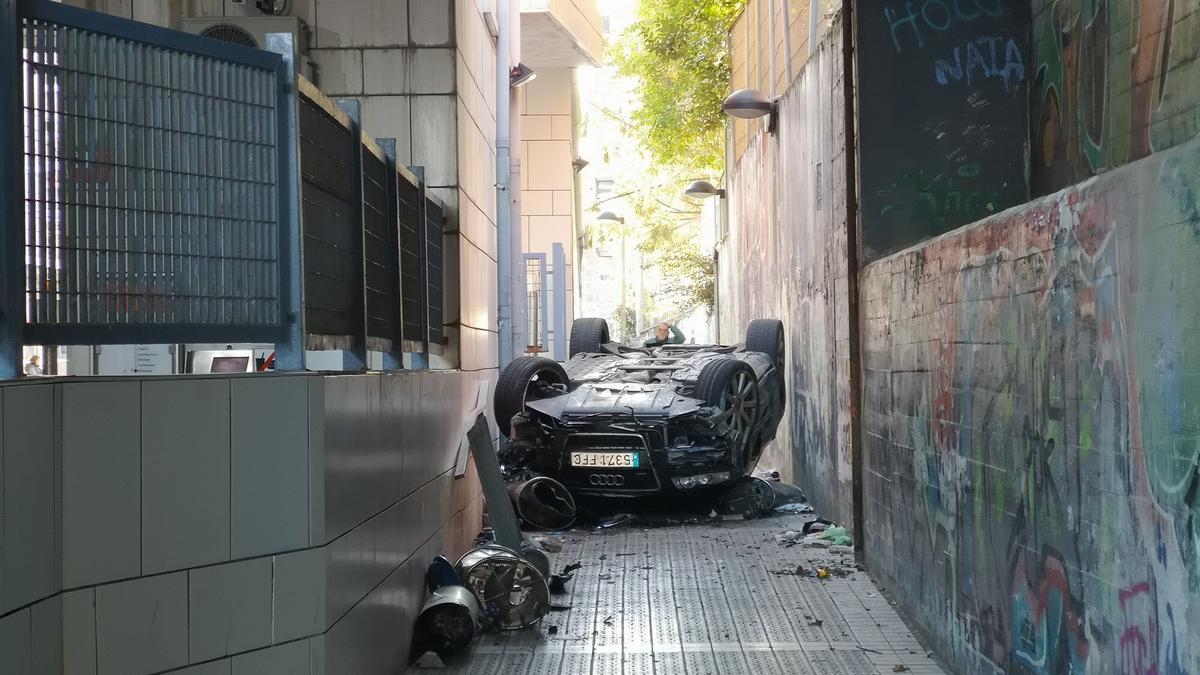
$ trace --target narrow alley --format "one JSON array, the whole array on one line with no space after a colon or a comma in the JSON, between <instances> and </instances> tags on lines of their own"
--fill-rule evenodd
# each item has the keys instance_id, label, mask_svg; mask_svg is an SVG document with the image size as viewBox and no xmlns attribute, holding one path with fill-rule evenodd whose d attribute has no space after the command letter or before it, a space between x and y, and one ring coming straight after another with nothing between
<instances>
[{"instance_id":1,"label":"narrow alley","mask_svg":"<svg viewBox=\"0 0 1200 675\"><path fill-rule=\"evenodd\" d=\"M559 567L579 560L582 566L567 585L567 594L553 596L552 610L537 628L488 634L477 640L467 655L447 659L445 672L475 675L643 675L727 675L735 673L762 675L865 675L906 672L916 675L941 675L943 671L910 632L881 588L854 561L852 553L781 543L777 538L798 532L816 516L780 515L760 519L639 527L637 523L606 530L573 530L564 535L564 549L553 557ZM410 673L438 672L414 668Z\"/></svg>"}]
</instances>

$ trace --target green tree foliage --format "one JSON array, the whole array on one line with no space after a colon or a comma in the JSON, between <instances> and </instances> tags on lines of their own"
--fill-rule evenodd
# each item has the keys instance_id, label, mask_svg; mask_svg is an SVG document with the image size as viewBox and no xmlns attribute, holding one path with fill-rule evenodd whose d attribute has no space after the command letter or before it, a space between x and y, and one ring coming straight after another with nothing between
<instances>
[{"instance_id":1,"label":"green tree foliage","mask_svg":"<svg viewBox=\"0 0 1200 675\"><path fill-rule=\"evenodd\" d=\"M745 0L639 0L638 18L614 49L615 62L623 75L640 80L640 106L634 114L636 132L653 158L662 164L685 164L695 169L718 169L723 159L723 120L720 105L727 92L730 72L727 34Z\"/></svg>"},{"instance_id":2,"label":"green tree foliage","mask_svg":"<svg viewBox=\"0 0 1200 675\"><path fill-rule=\"evenodd\" d=\"M674 251L664 252L658 257L658 263L664 276L670 282L662 285L655 303L671 306L681 313L701 305L711 312L715 301L715 281L713 271L714 263L712 258L694 249L682 248Z\"/></svg>"}]
</instances>

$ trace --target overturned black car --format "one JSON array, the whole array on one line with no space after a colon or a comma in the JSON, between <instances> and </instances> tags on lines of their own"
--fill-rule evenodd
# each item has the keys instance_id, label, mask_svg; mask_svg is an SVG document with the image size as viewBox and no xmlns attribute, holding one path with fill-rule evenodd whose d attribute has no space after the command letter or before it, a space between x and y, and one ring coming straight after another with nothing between
<instances>
[{"instance_id":1,"label":"overturned black car","mask_svg":"<svg viewBox=\"0 0 1200 675\"><path fill-rule=\"evenodd\" d=\"M753 470L766 444L773 439L784 410L784 331L780 321L761 319L750 322L744 345L667 345L655 348L633 348L611 342L604 319L587 318L574 321L570 338L570 359L563 364L544 357L523 357L509 364L500 375L495 394L495 418L508 439L500 455L506 471L545 475L559 480L574 494L610 497L634 497L661 493L703 491L733 485Z\"/></svg>"}]
</instances>

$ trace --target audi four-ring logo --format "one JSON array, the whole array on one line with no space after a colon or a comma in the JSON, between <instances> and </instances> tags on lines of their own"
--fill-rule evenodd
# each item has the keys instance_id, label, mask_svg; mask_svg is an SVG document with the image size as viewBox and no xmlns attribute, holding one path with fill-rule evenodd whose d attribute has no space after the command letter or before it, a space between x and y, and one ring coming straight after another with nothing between
<instances>
[{"instance_id":1,"label":"audi four-ring logo","mask_svg":"<svg viewBox=\"0 0 1200 675\"><path fill-rule=\"evenodd\" d=\"M616 487L623 486L625 482L625 477L620 475L610 474L590 474L588 479L590 484L594 486L601 486Z\"/></svg>"}]
</instances>

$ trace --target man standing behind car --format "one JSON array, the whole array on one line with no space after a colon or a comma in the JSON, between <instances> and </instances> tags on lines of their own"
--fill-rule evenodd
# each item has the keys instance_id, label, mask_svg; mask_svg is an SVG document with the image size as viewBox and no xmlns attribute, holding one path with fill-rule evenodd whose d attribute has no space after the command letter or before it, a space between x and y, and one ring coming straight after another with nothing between
<instances>
[{"instance_id":1,"label":"man standing behind car","mask_svg":"<svg viewBox=\"0 0 1200 675\"><path fill-rule=\"evenodd\" d=\"M668 344L683 344L685 341L685 336L677 326L663 322L656 327L655 336L645 341L644 347L658 347Z\"/></svg>"}]
</instances>

